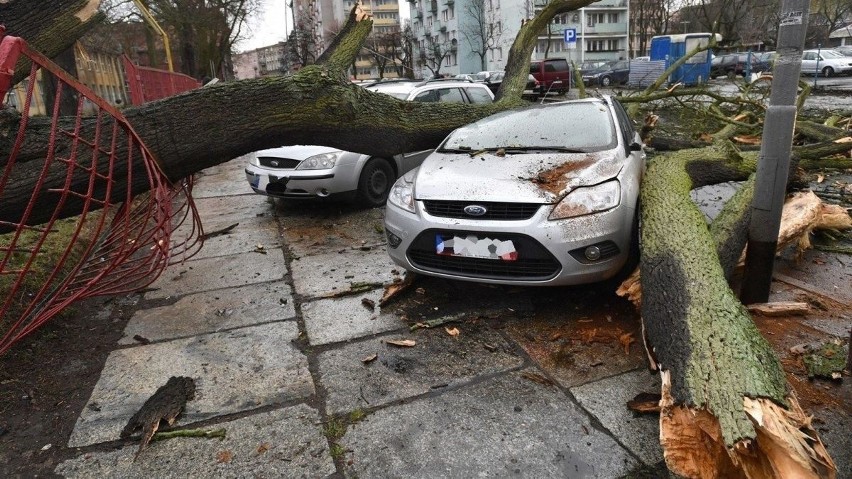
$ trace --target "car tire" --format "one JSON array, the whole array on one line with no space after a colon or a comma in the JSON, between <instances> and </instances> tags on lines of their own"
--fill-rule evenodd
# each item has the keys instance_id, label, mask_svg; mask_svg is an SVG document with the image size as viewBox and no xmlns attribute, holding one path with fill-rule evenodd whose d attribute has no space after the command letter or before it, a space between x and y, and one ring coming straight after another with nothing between
<instances>
[{"instance_id":1,"label":"car tire","mask_svg":"<svg viewBox=\"0 0 852 479\"><path fill-rule=\"evenodd\" d=\"M611 278L605 282L607 289L615 290L627 279L628 279L640 264L640 257L641 253L640 242L641 215L638 202L634 216L633 223L631 230L628 259L619 271Z\"/></svg>"},{"instance_id":2,"label":"car tire","mask_svg":"<svg viewBox=\"0 0 852 479\"><path fill-rule=\"evenodd\" d=\"M608 76L603 76L600 80L600 82L601 86L605 87L609 87L611 85L612 81L610 77Z\"/></svg>"},{"instance_id":3,"label":"car tire","mask_svg":"<svg viewBox=\"0 0 852 479\"><path fill-rule=\"evenodd\" d=\"M388 161L382 158L371 158L364 166L359 177L358 188L358 202L362 205L368 207L376 207L384 205L386 201L395 178L394 170Z\"/></svg>"},{"instance_id":4,"label":"car tire","mask_svg":"<svg viewBox=\"0 0 852 479\"><path fill-rule=\"evenodd\" d=\"M832 67L824 67L822 71L823 76L827 78L830 77L834 76L834 71Z\"/></svg>"}]
</instances>

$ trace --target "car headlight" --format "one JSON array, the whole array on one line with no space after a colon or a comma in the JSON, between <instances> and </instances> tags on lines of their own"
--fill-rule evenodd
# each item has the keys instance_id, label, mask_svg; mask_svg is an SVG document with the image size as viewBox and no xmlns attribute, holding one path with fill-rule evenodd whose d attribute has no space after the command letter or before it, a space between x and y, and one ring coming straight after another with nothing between
<instances>
[{"instance_id":1,"label":"car headlight","mask_svg":"<svg viewBox=\"0 0 852 479\"><path fill-rule=\"evenodd\" d=\"M620 186L618 180L612 180L601 184L589 187L581 187L572 191L567 195L558 203L549 217L550 220L555 220L585 215L607 210L618 206L620 199Z\"/></svg>"},{"instance_id":2,"label":"car headlight","mask_svg":"<svg viewBox=\"0 0 852 479\"><path fill-rule=\"evenodd\" d=\"M302 161L295 169L298 170L307 170L328 169L333 168L343 152L341 151L334 151L336 152L325 153L311 156Z\"/></svg>"},{"instance_id":3,"label":"car headlight","mask_svg":"<svg viewBox=\"0 0 852 479\"><path fill-rule=\"evenodd\" d=\"M388 202L411 213L415 213L414 190L414 184L416 173L416 169L406 173L395 182L391 190L388 198Z\"/></svg>"},{"instance_id":4,"label":"car headlight","mask_svg":"<svg viewBox=\"0 0 852 479\"><path fill-rule=\"evenodd\" d=\"M257 156L253 154L253 155L250 156L249 160L249 164L255 166L261 166L259 160Z\"/></svg>"}]
</instances>

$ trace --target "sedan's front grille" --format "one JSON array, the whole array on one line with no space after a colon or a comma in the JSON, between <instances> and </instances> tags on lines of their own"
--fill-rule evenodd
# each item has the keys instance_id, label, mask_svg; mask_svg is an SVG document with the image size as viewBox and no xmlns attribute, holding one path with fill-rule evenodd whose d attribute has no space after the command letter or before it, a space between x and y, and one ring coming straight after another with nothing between
<instances>
[{"instance_id":1,"label":"sedan's front grille","mask_svg":"<svg viewBox=\"0 0 852 479\"><path fill-rule=\"evenodd\" d=\"M428 271L474 278L531 281L543 281L555 277L561 269L561 264L551 253L533 238L518 234L498 234L474 232L426 230L413 241L407 252L408 259L416 267ZM444 255L436 253L436 238L438 234L463 236L470 235L481 237L497 238L504 241L511 240L517 252L517 260L512 261Z\"/></svg>"},{"instance_id":2,"label":"sedan's front grille","mask_svg":"<svg viewBox=\"0 0 852 479\"><path fill-rule=\"evenodd\" d=\"M539 204L518 203L477 202L473 201L448 201L426 200L424 203L426 210L430 215L439 217L473 219L494 220L501 220L505 221L514 220L523 220L531 218L538 210L543 205ZM464 208L473 205L481 206L485 208L485 213L481 215L476 216L465 213Z\"/></svg>"},{"instance_id":3,"label":"sedan's front grille","mask_svg":"<svg viewBox=\"0 0 852 479\"><path fill-rule=\"evenodd\" d=\"M290 169L294 169L300 162L300 160L290 159L291 158L268 157L257 157L258 160L261 166L269 168Z\"/></svg>"}]
</instances>

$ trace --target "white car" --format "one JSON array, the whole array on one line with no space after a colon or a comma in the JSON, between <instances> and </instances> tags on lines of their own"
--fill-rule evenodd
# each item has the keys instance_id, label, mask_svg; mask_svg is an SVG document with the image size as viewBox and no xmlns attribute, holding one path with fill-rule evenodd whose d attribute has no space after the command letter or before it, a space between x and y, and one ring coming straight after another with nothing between
<instances>
[{"instance_id":1,"label":"white car","mask_svg":"<svg viewBox=\"0 0 852 479\"><path fill-rule=\"evenodd\" d=\"M815 75L818 73L825 77L829 77L837 75L852 74L852 57L845 56L833 50L824 50L807 50L803 51L801 67L801 73Z\"/></svg>"},{"instance_id":2,"label":"white car","mask_svg":"<svg viewBox=\"0 0 852 479\"><path fill-rule=\"evenodd\" d=\"M486 283L528 285L571 285L605 280L630 269L638 255L638 196L646 159L643 146L624 108L611 97L539 105L495 114L454 131L419 167L398 179L389 195L384 221L388 252L393 261L409 271L426 275Z\"/></svg>"},{"instance_id":3,"label":"white car","mask_svg":"<svg viewBox=\"0 0 852 479\"><path fill-rule=\"evenodd\" d=\"M401 154L388 158L371 156L319 145L293 145L259 151L251 155L245 170L246 178L252 190L259 194L290 199L336 198L356 201L363 206L372 207L383 205L395 179L419 165L432 150L426 150ZM388 94L404 100L432 102L491 103L495 97L484 84L459 81L435 80L430 82L395 81L371 85L367 89Z\"/></svg>"}]
</instances>

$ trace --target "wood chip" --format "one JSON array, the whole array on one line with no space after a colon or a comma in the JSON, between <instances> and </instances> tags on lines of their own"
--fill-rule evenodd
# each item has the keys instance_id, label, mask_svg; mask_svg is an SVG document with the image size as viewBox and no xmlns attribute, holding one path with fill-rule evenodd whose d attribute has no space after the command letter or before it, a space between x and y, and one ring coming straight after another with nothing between
<instances>
[{"instance_id":1,"label":"wood chip","mask_svg":"<svg viewBox=\"0 0 852 479\"><path fill-rule=\"evenodd\" d=\"M808 313L810 308L807 302L772 302L770 303L760 303L752 304L747 306L748 310L752 313L760 315L773 317L778 316L802 316Z\"/></svg>"},{"instance_id":2,"label":"wood chip","mask_svg":"<svg viewBox=\"0 0 852 479\"><path fill-rule=\"evenodd\" d=\"M362 362L366 364L371 362L377 359L377 354L373 354L371 355L366 357L361 360Z\"/></svg>"},{"instance_id":3,"label":"wood chip","mask_svg":"<svg viewBox=\"0 0 852 479\"><path fill-rule=\"evenodd\" d=\"M385 343L401 347L412 347L416 345L416 341L409 339L405 339L403 340L389 340L385 341Z\"/></svg>"},{"instance_id":4,"label":"wood chip","mask_svg":"<svg viewBox=\"0 0 852 479\"><path fill-rule=\"evenodd\" d=\"M375 309L375 301L372 300L368 298L362 298L361 303L364 306L368 309L372 311L376 310Z\"/></svg>"},{"instance_id":5,"label":"wood chip","mask_svg":"<svg viewBox=\"0 0 852 479\"><path fill-rule=\"evenodd\" d=\"M459 329L455 327L450 328L445 326L445 330L450 336L457 337L460 333Z\"/></svg>"},{"instance_id":6,"label":"wood chip","mask_svg":"<svg viewBox=\"0 0 852 479\"><path fill-rule=\"evenodd\" d=\"M553 381L541 374L536 372L530 371L525 371L520 376L524 378L529 380L546 386L550 386L554 385Z\"/></svg>"},{"instance_id":7,"label":"wood chip","mask_svg":"<svg viewBox=\"0 0 852 479\"><path fill-rule=\"evenodd\" d=\"M619 341L624 348L625 354L629 356L630 350L630 345L636 340L633 338L633 334L628 332L623 334L619 336Z\"/></svg>"},{"instance_id":8,"label":"wood chip","mask_svg":"<svg viewBox=\"0 0 852 479\"><path fill-rule=\"evenodd\" d=\"M651 393L640 393L631 400L627 402L627 406L630 410L644 414L659 413L661 408L660 407L661 394Z\"/></svg>"},{"instance_id":9,"label":"wood chip","mask_svg":"<svg viewBox=\"0 0 852 479\"><path fill-rule=\"evenodd\" d=\"M233 458L233 454L231 451L227 450L222 450L217 453L217 457L216 459L218 463L230 463Z\"/></svg>"}]
</instances>

